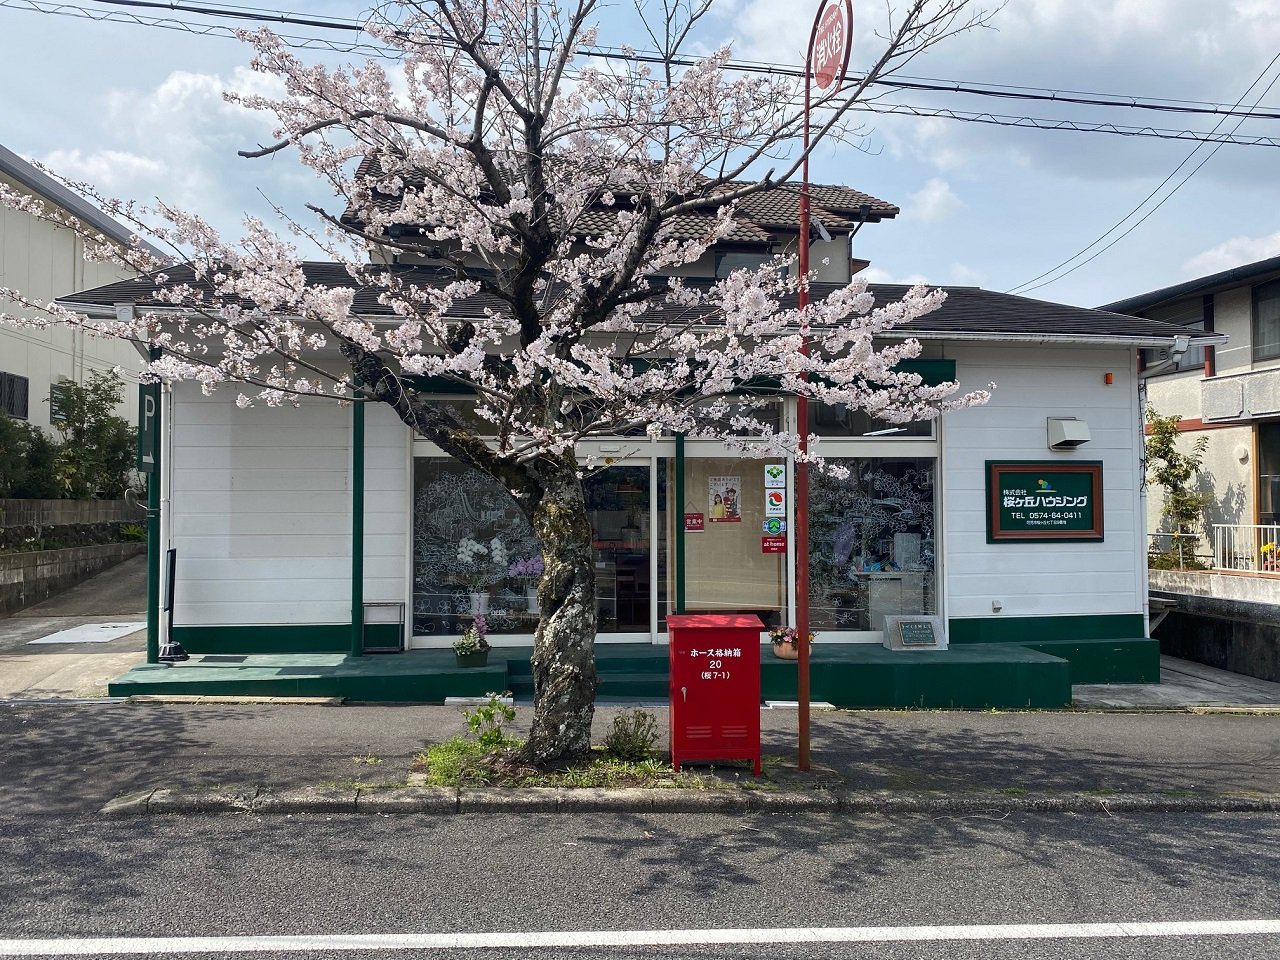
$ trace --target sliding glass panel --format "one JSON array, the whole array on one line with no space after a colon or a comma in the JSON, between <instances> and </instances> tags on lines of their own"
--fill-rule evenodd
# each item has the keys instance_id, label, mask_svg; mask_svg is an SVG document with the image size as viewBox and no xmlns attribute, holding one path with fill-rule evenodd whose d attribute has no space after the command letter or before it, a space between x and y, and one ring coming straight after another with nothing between
<instances>
[{"instance_id":1,"label":"sliding glass panel","mask_svg":"<svg viewBox=\"0 0 1280 960\"><path fill-rule=\"evenodd\" d=\"M538 621L536 589L543 565L530 525L502 486L479 472L448 457L419 457L414 462L413 629L416 636L453 637L467 627L478 613L485 613L491 635L532 633ZM651 632L651 599L654 587L651 569L652 530L650 477L648 466L615 466L597 472L584 480L584 492L592 526L599 633ZM665 523L665 468L659 474L659 524ZM659 597L666 597L665 576L658 583Z\"/></svg>"},{"instance_id":2,"label":"sliding glass panel","mask_svg":"<svg viewBox=\"0 0 1280 960\"><path fill-rule=\"evenodd\" d=\"M930 458L829 458L829 462L847 467L851 474L844 480L814 470L810 472L809 522L810 562L810 615L813 630L882 631L885 616L936 613L934 515L934 460Z\"/></svg>"},{"instance_id":3,"label":"sliding glass panel","mask_svg":"<svg viewBox=\"0 0 1280 960\"><path fill-rule=\"evenodd\" d=\"M652 584L650 553L652 543L649 468L645 466L613 466L590 475L584 482L584 491L592 525L599 633L650 633Z\"/></svg>"},{"instance_id":4,"label":"sliding glass panel","mask_svg":"<svg viewBox=\"0 0 1280 960\"><path fill-rule=\"evenodd\" d=\"M786 605L786 553L764 552L773 548L765 543L763 525L766 518L765 460L691 457L686 459L683 518L685 522L685 569L686 611L748 612L758 614L768 627L781 624Z\"/></svg>"}]
</instances>

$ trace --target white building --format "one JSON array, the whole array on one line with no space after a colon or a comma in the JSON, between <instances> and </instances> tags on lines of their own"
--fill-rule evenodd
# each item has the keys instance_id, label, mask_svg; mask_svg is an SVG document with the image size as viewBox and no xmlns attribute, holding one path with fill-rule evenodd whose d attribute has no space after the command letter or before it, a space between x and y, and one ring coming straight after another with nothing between
<instances>
[{"instance_id":1,"label":"white building","mask_svg":"<svg viewBox=\"0 0 1280 960\"><path fill-rule=\"evenodd\" d=\"M0 408L8 415L47 429L51 428L49 397L63 381L82 384L89 373L120 367L125 378L135 382L143 361L135 346L121 341L88 337L83 331L57 325L41 329L19 328L0 323ZM69 229L57 227L22 212L0 206L0 286L16 289L35 300L50 301L75 291L106 284L132 275L112 265L86 261L83 240ZM76 217L121 244L129 244L132 234L129 230L5 147L0 146L0 181ZM136 400L128 394L118 412L132 422L136 421ZM0 312L23 313L14 304L0 297Z\"/></svg>"}]
</instances>

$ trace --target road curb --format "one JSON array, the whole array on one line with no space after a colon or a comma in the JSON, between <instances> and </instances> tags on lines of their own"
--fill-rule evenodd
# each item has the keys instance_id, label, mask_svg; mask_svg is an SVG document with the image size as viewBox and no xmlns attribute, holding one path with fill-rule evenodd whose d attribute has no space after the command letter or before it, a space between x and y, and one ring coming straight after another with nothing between
<instances>
[{"instance_id":1,"label":"road curb","mask_svg":"<svg viewBox=\"0 0 1280 960\"><path fill-rule=\"evenodd\" d=\"M1053 794L945 794L891 791L809 791L547 788L480 788L409 787L373 789L339 788L306 788L286 791L228 790L208 792L163 788L134 792L114 799L99 811L106 816L140 816L159 814L252 813L261 815L307 813L358 814L555 814L600 812L638 814L687 813L732 815L810 812L885 814L996 815L1011 813L1091 814L1178 813L1251 813L1280 811L1280 795Z\"/></svg>"}]
</instances>

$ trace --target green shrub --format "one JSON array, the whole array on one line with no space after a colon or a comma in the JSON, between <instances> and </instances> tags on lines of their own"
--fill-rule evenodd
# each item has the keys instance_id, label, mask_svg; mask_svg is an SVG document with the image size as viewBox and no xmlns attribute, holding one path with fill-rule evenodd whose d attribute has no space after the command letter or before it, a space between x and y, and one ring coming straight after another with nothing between
<instances>
[{"instance_id":1,"label":"green shrub","mask_svg":"<svg viewBox=\"0 0 1280 960\"><path fill-rule=\"evenodd\" d=\"M141 524L133 523L127 523L121 525L119 532L121 540L125 542L145 542L147 538L147 528Z\"/></svg>"},{"instance_id":2,"label":"green shrub","mask_svg":"<svg viewBox=\"0 0 1280 960\"><path fill-rule=\"evenodd\" d=\"M470 732L480 746L487 748L496 748L504 745L507 739L503 731L503 727L513 722L516 715L514 708L502 701L505 694L489 693L487 702L473 710L464 710L463 714Z\"/></svg>"},{"instance_id":3,"label":"green shrub","mask_svg":"<svg viewBox=\"0 0 1280 960\"><path fill-rule=\"evenodd\" d=\"M606 753L619 760L629 762L640 762L648 759L658 738L656 719L653 714L643 710L621 711L614 719L611 730L605 740Z\"/></svg>"}]
</instances>

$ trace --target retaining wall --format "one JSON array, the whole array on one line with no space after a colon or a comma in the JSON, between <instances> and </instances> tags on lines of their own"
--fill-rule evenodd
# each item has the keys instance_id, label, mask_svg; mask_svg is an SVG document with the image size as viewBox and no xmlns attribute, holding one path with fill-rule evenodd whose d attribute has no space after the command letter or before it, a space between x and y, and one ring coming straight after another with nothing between
<instances>
[{"instance_id":1,"label":"retaining wall","mask_svg":"<svg viewBox=\"0 0 1280 960\"><path fill-rule=\"evenodd\" d=\"M114 543L101 545L13 554L0 554L0 615L6 615L46 599L127 559L145 552L147 545L140 543Z\"/></svg>"},{"instance_id":2,"label":"retaining wall","mask_svg":"<svg viewBox=\"0 0 1280 960\"><path fill-rule=\"evenodd\" d=\"M145 513L137 508L130 508L124 500L48 500L0 499L0 527L29 526L35 525L46 526L127 522L145 523Z\"/></svg>"}]
</instances>

